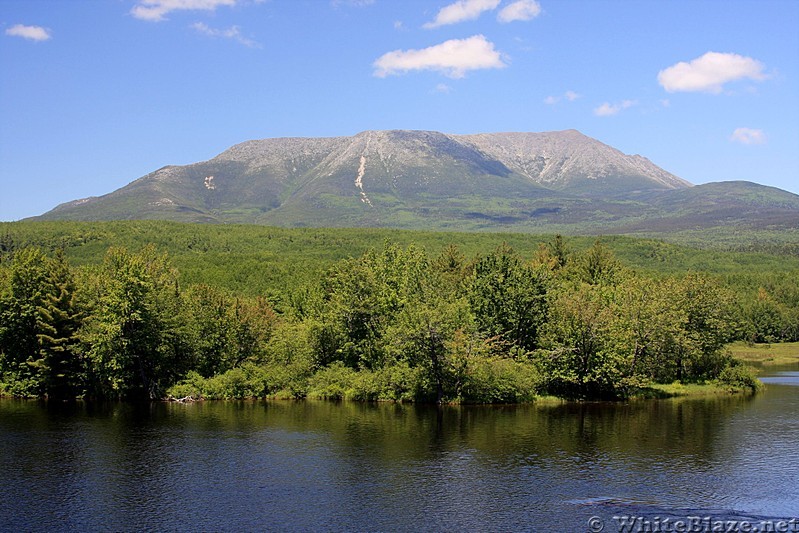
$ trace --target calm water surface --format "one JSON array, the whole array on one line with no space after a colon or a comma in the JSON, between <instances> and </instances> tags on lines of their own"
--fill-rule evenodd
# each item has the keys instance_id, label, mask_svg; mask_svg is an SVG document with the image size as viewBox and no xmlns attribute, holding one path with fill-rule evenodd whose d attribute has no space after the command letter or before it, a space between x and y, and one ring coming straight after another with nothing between
<instances>
[{"instance_id":1,"label":"calm water surface","mask_svg":"<svg viewBox=\"0 0 799 533\"><path fill-rule=\"evenodd\" d=\"M694 516L755 521L799 517L799 368L765 376L767 390L759 395L699 399L501 407L429 407L321 402L210 402L191 404L81 404L70 406L11 400L0 400L0 531L76 530L81 531L286 531L586 531L590 516L605 521L605 531L619 531L613 516L683 519Z\"/></svg>"}]
</instances>

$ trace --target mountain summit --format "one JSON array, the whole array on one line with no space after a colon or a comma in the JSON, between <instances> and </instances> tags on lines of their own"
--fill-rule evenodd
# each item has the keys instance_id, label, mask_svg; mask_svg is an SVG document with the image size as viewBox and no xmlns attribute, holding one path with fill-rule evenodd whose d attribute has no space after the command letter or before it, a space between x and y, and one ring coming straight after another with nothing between
<instances>
[{"instance_id":1,"label":"mountain summit","mask_svg":"<svg viewBox=\"0 0 799 533\"><path fill-rule=\"evenodd\" d=\"M184 166L168 166L147 175L110 194L65 203L38 218L83 220L160 219L198 222L229 222L295 226L377 226L452 229L551 229L559 231L624 231L631 223L637 231L645 231L654 220L674 218L675 208L668 198L681 198L680 215L685 224L696 224L694 205L707 207L708 198L701 189L653 164L643 156L629 155L573 130L539 133L500 133L453 135L430 131L366 131L350 137L314 138L279 138L249 141L234 146L208 161ZM774 188L767 196L778 196L775 207L790 214L799 207L799 197ZM750 205L751 191L747 190L741 199L733 193L723 195L725 206Z\"/></svg>"},{"instance_id":2,"label":"mountain summit","mask_svg":"<svg viewBox=\"0 0 799 533\"><path fill-rule=\"evenodd\" d=\"M581 194L604 192L615 194L636 190L671 189L689 187L690 183L658 167L642 156L625 154L575 130L540 133L504 133L465 135L457 138L495 159L503 162L507 167L539 184L553 189Z\"/></svg>"}]
</instances>

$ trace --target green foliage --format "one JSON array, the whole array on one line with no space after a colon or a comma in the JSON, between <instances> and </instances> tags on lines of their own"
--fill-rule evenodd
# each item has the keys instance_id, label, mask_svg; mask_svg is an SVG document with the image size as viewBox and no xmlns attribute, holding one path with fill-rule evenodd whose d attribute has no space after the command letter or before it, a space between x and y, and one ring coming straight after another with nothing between
<instances>
[{"instance_id":1,"label":"green foliage","mask_svg":"<svg viewBox=\"0 0 799 533\"><path fill-rule=\"evenodd\" d=\"M130 398L159 398L163 392L162 383L186 369L179 337L173 335L176 325L175 320L180 306L176 272L169 266L166 256L157 254L151 246L136 255L118 247L110 249L102 266L97 275L92 314L86 324L83 336L87 354L94 370L93 378L97 393L103 396Z\"/></svg>"},{"instance_id":2,"label":"green foliage","mask_svg":"<svg viewBox=\"0 0 799 533\"><path fill-rule=\"evenodd\" d=\"M711 379L730 363L729 358L723 350L724 345L732 340L736 325L733 311L734 299L732 294L718 283L704 274L687 274L676 287L676 297L679 311L684 318L683 332L677 348L678 360L677 379Z\"/></svg>"},{"instance_id":3,"label":"green foliage","mask_svg":"<svg viewBox=\"0 0 799 533\"><path fill-rule=\"evenodd\" d=\"M537 348L539 331L545 320L547 309L547 288L546 270L523 263L510 247L504 246L481 259L475 264L472 275L468 281L468 301L477 323L478 330L487 338L496 337L510 347L516 347L526 352Z\"/></svg>"},{"instance_id":4,"label":"green foliage","mask_svg":"<svg viewBox=\"0 0 799 533\"><path fill-rule=\"evenodd\" d=\"M425 389L426 379L424 369L417 367L411 367L407 362L399 361L398 363L370 372L359 372L359 378L355 382L354 394L351 399L371 401L379 400L398 401L415 401L429 399L429 393Z\"/></svg>"},{"instance_id":5,"label":"green foliage","mask_svg":"<svg viewBox=\"0 0 799 533\"><path fill-rule=\"evenodd\" d=\"M309 398L339 400L352 398L356 395L355 386L359 373L353 369L344 365L342 361L336 361L329 366L321 369L313 375L309 381Z\"/></svg>"},{"instance_id":6,"label":"green foliage","mask_svg":"<svg viewBox=\"0 0 799 533\"><path fill-rule=\"evenodd\" d=\"M713 379L733 362L723 349L734 328L731 295L717 283L704 276L689 274L682 278L653 281L631 277L615 285L593 285L579 281L575 286L564 285L552 305L544 336L546 349L538 352L537 359L547 380L546 389L553 394L572 398L624 397L651 382L698 381Z\"/></svg>"},{"instance_id":7,"label":"green foliage","mask_svg":"<svg viewBox=\"0 0 799 533\"><path fill-rule=\"evenodd\" d=\"M525 257L535 253L540 243L554 243L558 236L517 233L487 233L404 231L391 229L301 228L292 229L246 225L204 225L157 221L120 221L116 222L28 222L0 223L0 235L5 235L13 249L35 246L49 253L63 247L72 266L101 265L107 248L115 245L135 252L150 244L168 253L184 284L202 283L243 295L266 296L279 312L291 311L282 305L299 290L315 283L323 273L345 258L357 257L389 241L403 248L412 244L434 256L453 246L465 257L475 257L506 243ZM719 242L712 238L692 247L665 242L661 239L643 239L617 235L602 237L602 244L612 251L624 267L649 274L677 275L689 270L736 277L735 283L747 284L747 289L757 294L758 285L775 276L783 276L789 280L799 277L799 255L765 253L771 248L726 251L715 246ZM567 261L595 243L596 237L560 237ZM0 249L0 264L11 254ZM781 231L797 243L799 237Z\"/></svg>"},{"instance_id":8,"label":"green foliage","mask_svg":"<svg viewBox=\"0 0 799 533\"><path fill-rule=\"evenodd\" d=\"M172 386L166 391L167 395L176 398L209 399L238 399L263 398L273 395L280 390L279 379L269 369L249 363L211 377L205 377L194 371L190 371L183 380Z\"/></svg>"},{"instance_id":9,"label":"green foliage","mask_svg":"<svg viewBox=\"0 0 799 533\"><path fill-rule=\"evenodd\" d=\"M578 256L572 265L572 275L581 281L592 285L605 284L615 284L623 274L621 264L610 249L600 241L596 241L593 246Z\"/></svg>"},{"instance_id":10,"label":"green foliage","mask_svg":"<svg viewBox=\"0 0 799 533\"><path fill-rule=\"evenodd\" d=\"M790 305L786 305L783 298L778 299L770 295L766 288L760 287L756 297L742 302L739 313L740 318L743 323L742 337L749 342L756 343L771 343L786 340L794 340L799 339L797 332L799 321L798 308L792 300Z\"/></svg>"},{"instance_id":11,"label":"green foliage","mask_svg":"<svg viewBox=\"0 0 799 533\"><path fill-rule=\"evenodd\" d=\"M725 387L732 391L745 390L752 392L756 392L762 389L764 385L757 378L757 370L747 365L739 364L731 364L723 369L718 376L717 381L720 385Z\"/></svg>"},{"instance_id":12,"label":"green foliage","mask_svg":"<svg viewBox=\"0 0 799 533\"><path fill-rule=\"evenodd\" d=\"M47 291L38 309L37 326L40 358L38 362L44 375L44 388L49 398L68 399L81 395L86 381L85 363L79 351L79 340L78 333L83 320L83 309L78 299L76 281L63 253L60 249L53 259L49 261L50 273Z\"/></svg>"},{"instance_id":13,"label":"green foliage","mask_svg":"<svg viewBox=\"0 0 799 533\"><path fill-rule=\"evenodd\" d=\"M255 299L231 296L216 288L205 285L195 285L183 292L181 315L183 340L189 344L194 359L191 364L202 375L206 377L225 372L248 361L257 362L264 359L264 348L270 337L276 321L276 316L264 298Z\"/></svg>"},{"instance_id":14,"label":"green foliage","mask_svg":"<svg viewBox=\"0 0 799 533\"><path fill-rule=\"evenodd\" d=\"M547 349L539 353L538 359L547 378L546 389L551 393L562 397L581 398L616 397L616 385L623 376L624 353L614 349L611 339L612 325L614 317L611 292L609 288L581 283L572 290L561 292L551 306L551 311L544 336Z\"/></svg>"},{"instance_id":15,"label":"green foliage","mask_svg":"<svg viewBox=\"0 0 799 533\"><path fill-rule=\"evenodd\" d=\"M47 258L39 249L27 248L16 252L5 276L5 286L0 294L0 365L3 375L2 381L9 384L14 383L13 387L6 386L10 393L22 396L36 396L44 393L44 380L38 351L39 317L39 307L44 304L47 293Z\"/></svg>"},{"instance_id":16,"label":"green foliage","mask_svg":"<svg viewBox=\"0 0 799 533\"><path fill-rule=\"evenodd\" d=\"M461 403L477 404L492 403L517 403L533 401L539 390L541 379L537 369L530 363L495 357L475 360L471 364L460 388L458 399Z\"/></svg>"},{"instance_id":17,"label":"green foliage","mask_svg":"<svg viewBox=\"0 0 799 533\"><path fill-rule=\"evenodd\" d=\"M474 403L521 402L543 393L572 398L616 398L632 396L659 383L699 383L719 380L748 387L745 374L723 348L731 339L790 340L799 332L799 287L792 260L769 258L770 271L750 271L759 255L712 255L659 242L612 237L597 241L556 236L543 244L529 236L467 235L365 230L282 230L271 228L219 228L172 225L167 232L139 222L92 225L8 225L0 258L0 393L27 396L137 398L183 397L224 398L276 397ZM676 272L679 262L706 264L707 272ZM136 243L156 240L176 256ZM111 238L136 246L105 248Z\"/></svg>"},{"instance_id":18,"label":"green foliage","mask_svg":"<svg viewBox=\"0 0 799 533\"><path fill-rule=\"evenodd\" d=\"M614 318L610 330L610 343L617 352L626 354L626 380L631 383L637 381L644 384L649 381L667 382L675 378L676 365L673 357L677 350L684 318L680 313L675 299L677 280L673 279L655 280L637 277L631 277L613 289L613 306Z\"/></svg>"},{"instance_id":19,"label":"green foliage","mask_svg":"<svg viewBox=\"0 0 799 533\"><path fill-rule=\"evenodd\" d=\"M0 288L0 371L7 393L19 396L35 396L46 395L57 398L70 398L80 394L83 377L83 364L77 346L77 332L81 322L81 309L76 300L76 287L65 257L60 251L52 260L38 249L24 248L15 252L8 268L0 278L3 282Z\"/></svg>"},{"instance_id":20,"label":"green foliage","mask_svg":"<svg viewBox=\"0 0 799 533\"><path fill-rule=\"evenodd\" d=\"M365 370L356 371L339 362L335 362L328 367L321 369L310 379L308 397L322 399L366 401L392 401L401 402L418 401L424 398L424 379L422 369L410 367L407 363L402 362L376 370Z\"/></svg>"}]
</instances>

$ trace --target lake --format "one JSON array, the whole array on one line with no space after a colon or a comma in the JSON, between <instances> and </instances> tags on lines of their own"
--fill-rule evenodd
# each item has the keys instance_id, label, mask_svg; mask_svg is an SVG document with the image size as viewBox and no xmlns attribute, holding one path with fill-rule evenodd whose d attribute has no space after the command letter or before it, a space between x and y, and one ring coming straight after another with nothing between
<instances>
[{"instance_id":1,"label":"lake","mask_svg":"<svg viewBox=\"0 0 799 533\"><path fill-rule=\"evenodd\" d=\"M767 388L762 394L615 403L557 403L536 405L453 407L294 401L67 405L6 399L0 402L0 531L76 530L81 531L589 531L636 531L643 527L671 527L675 521L747 521L756 524L799 517L799 367L764 373ZM795 521L783 531L799 531ZM622 525L637 518L639 527Z\"/></svg>"}]
</instances>

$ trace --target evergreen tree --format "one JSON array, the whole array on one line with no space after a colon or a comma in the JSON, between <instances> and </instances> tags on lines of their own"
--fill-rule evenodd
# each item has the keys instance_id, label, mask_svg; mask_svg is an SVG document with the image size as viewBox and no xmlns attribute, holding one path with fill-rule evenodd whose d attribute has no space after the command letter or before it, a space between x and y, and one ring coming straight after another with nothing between
<instances>
[{"instance_id":1,"label":"evergreen tree","mask_svg":"<svg viewBox=\"0 0 799 533\"><path fill-rule=\"evenodd\" d=\"M81 325L82 315L76 299L76 284L63 251L59 249L54 259L49 260L49 277L47 281L47 289L38 308L37 327L40 358L38 362L43 373L46 394L50 397L61 399L69 399L81 394L85 371L82 359L77 352L78 344L78 331Z\"/></svg>"}]
</instances>

